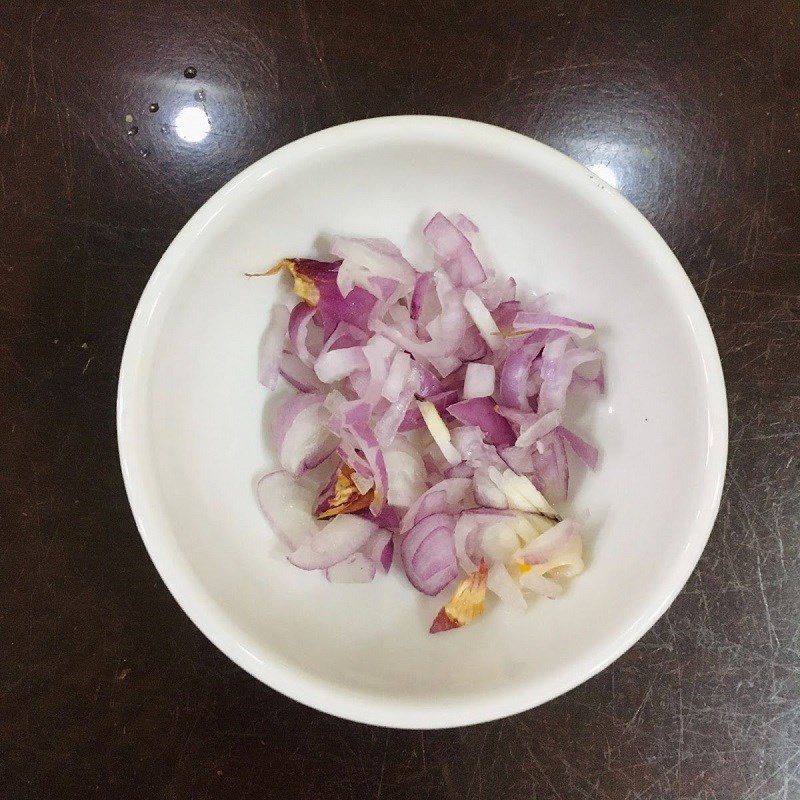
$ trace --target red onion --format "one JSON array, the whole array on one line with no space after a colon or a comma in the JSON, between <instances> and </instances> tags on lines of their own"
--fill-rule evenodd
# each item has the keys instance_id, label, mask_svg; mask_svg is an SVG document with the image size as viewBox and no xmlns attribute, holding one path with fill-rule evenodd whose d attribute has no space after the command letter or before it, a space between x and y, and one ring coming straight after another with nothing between
<instances>
[{"instance_id":1,"label":"red onion","mask_svg":"<svg viewBox=\"0 0 800 800\"><path fill-rule=\"evenodd\" d=\"M443 342L437 341L422 341L415 337L403 333L391 327L380 320L376 320L371 326L374 331L381 334L412 355L418 358L427 359L441 358L451 354L460 342L456 339Z\"/></svg>"},{"instance_id":2,"label":"red onion","mask_svg":"<svg viewBox=\"0 0 800 800\"><path fill-rule=\"evenodd\" d=\"M296 278L296 292L298 279L305 282L303 293L298 292L308 303L317 309L317 320L323 329L324 337L329 336L339 322L347 322L354 325L365 325L371 311L377 300L362 287L355 288L344 297L337 286L337 276L341 261L324 262L311 259L290 259Z\"/></svg>"},{"instance_id":3,"label":"red onion","mask_svg":"<svg viewBox=\"0 0 800 800\"><path fill-rule=\"evenodd\" d=\"M435 371L444 378L452 374L461 367L462 363L460 359L454 355L448 355L440 357L433 357L428 360Z\"/></svg>"},{"instance_id":4,"label":"red onion","mask_svg":"<svg viewBox=\"0 0 800 800\"><path fill-rule=\"evenodd\" d=\"M408 378L411 366L411 356L403 350L395 354L390 367L381 391L383 397L393 403L397 401Z\"/></svg>"},{"instance_id":5,"label":"red onion","mask_svg":"<svg viewBox=\"0 0 800 800\"><path fill-rule=\"evenodd\" d=\"M325 571L326 578L332 583L366 583L372 581L377 571L376 562L360 552L356 552L345 559L329 567Z\"/></svg>"},{"instance_id":6,"label":"red onion","mask_svg":"<svg viewBox=\"0 0 800 800\"><path fill-rule=\"evenodd\" d=\"M332 333L325 339L324 344L319 353L320 357L330 352L330 351L361 346L365 344L367 340L367 334L356 326L348 322L340 321L336 326Z\"/></svg>"},{"instance_id":7,"label":"red onion","mask_svg":"<svg viewBox=\"0 0 800 800\"><path fill-rule=\"evenodd\" d=\"M428 291L432 284L433 272L427 272L418 275L414 287L410 303L410 313L412 319L417 320L420 316Z\"/></svg>"},{"instance_id":8,"label":"red onion","mask_svg":"<svg viewBox=\"0 0 800 800\"><path fill-rule=\"evenodd\" d=\"M468 320L465 308L462 301L461 290L455 287L446 274L439 272L434 274L434 283L440 307L440 313L434 317L425 326L425 334L434 342L440 343L442 347L441 355L431 354L432 358L440 358L453 355L462 345L468 329Z\"/></svg>"},{"instance_id":9,"label":"red onion","mask_svg":"<svg viewBox=\"0 0 800 800\"><path fill-rule=\"evenodd\" d=\"M321 570L332 583L367 583L390 568L396 542L408 580L422 593L435 595L459 576L459 562L468 574L430 627L432 631L458 628L482 614L487 587L509 606L525 608L524 590L554 598L562 589L552 578L576 574L583 568L580 534L572 521L561 522L551 504L565 501L570 482L566 446L593 469L598 465L598 450L566 427L566 399L574 393L596 394L604 390L605 380L599 351L584 346L594 326L552 312L548 295L537 297L483 265L475 251L479 228L464 216L436 214L423 231L438 267L415 269L392 243L382 239L332 238L331 251L338 260L284 259L271 272L291 273L299 303L291 310L275 307L259 353L259 379L274 388L279 373L301 393L282 404L273 421L273 434L283 470L265 476L256 487L259 501L276 534L293 550L289 561L306 570ZM342 462L320 492L299 478L335 451Z\"/></svg>"},{"instance_id":10,"label":"red onion","mask_svg":"<svg viewBox=\"0 0 800 800\"><path fill-rule=\"evenodd\" d=\"M527 390L529 374L534 360L540 353L548 336L548 332L539 332L526 337L517 348L510 352L503 365L501 373L499 388L499 405L526 410L531 409Z\"/></svg>"},{"instance_id":11,"label":"red onion","mask_svg":"<svg viewBox=\"0 0 800 800\"><path fill-rule=\"evenodd\" d=\"M435 514L428 516L410 530L403 539L400 550L406 574L413 586L426 595L433 596L439 593L459 575L453 539L455 522L452 516L445 514Z\"/></svg>"},{"instance_id":12,"label":"red onion","mask_svg":"<svg viewBox=\"0 0 800 800\"><path fill-rule=\"evenodd\" d=\"M341 514L325 525L323 529L300 545L288 558L291 563L305 570L326 569L350 557L365 544L377 527L374 523L360 516L347 514Z\"/></svg>"},{"instance_id":13,"label":"red onion","mask_svg":"<svg viewBox=\"0 0 800 800\"><path fill-rule=\"evenodd\" d=\"M511 576L507 568L504 564L494 564L489 570L487 578L487 588L496 594L505 605L516 610L525 610L527 607L527 603L522 592L517 583Z\"/></svg>"},{"instance_id":14,"label":"red onion","mask_svg":"<svg viewBox=\"0 0 800 800\"><path fill-rule=\"evenodd\" d=\"M375 314L377 309L382 305L384 306L384 311L406 293L401 290L399 281L391 278L381 277L373 277L369 279L369 286L371 293L375 294L383 303L377 303L372 313Z\"/></svg>"},{"instance_id":15,"label":"red onion","mask_svg":"<svg viewBox=\"0 0 800 800\"><path fill-rule=\"evenodd\" d=\"M440 481L425 492L410 507L402 520L400 528L401 532L405 532L422 520L427 516L438 513L449 512L458 508L471 487L471 480L464 478L453 478Z\"/></svg>"},{"instance_id":16,"label":"red onion","mask_svg":"<svg viewBox=\"0 0 800 800\"><path fill-rule=\"evenodd\" d=\"M476 569L483 556L482 545L482 537L487 528L498 523L507 523L515 518L515 512L483 508L478 508L461 512L454 528L454 545L459 561L467 572Z\"/></svg>"},{"instance_id":17,"label":"red onion","mask_svg":"<svg viewBox=\"0 0 800 800\"><path fill-rule=\"evenodd\" d=\"M355 371L369 368L368 362L361 347L349 347L330 351L318 357L315 367L315 371L320 380L326 383L335 383Z\"/></svg>"},{"instance_id":18,"label":"red onion","mask_svg":"<svg viewBox=\"0 0 800 800\"><path fill-rule=\"evenodd\" d=\"M513 430L506 419L501 416L495 409L495 402L486 396L462 401L448 406L447 410L454 418L467 425L476 425L483 430L487 442L498 447L510 446L514 444L515 438Z\"/></svg>"},{"instance_id":19,"label":"red onion","mask_svg":"<svg viewBox=\"0 0 800 800\"><path fill-rule=\"evenodd\" d=\"M597 449L565 427L560 426L556 429L559 435L571 448L575 454L579 457L592 469L597 469L599 454Z\"/></svg>"},{"instance_id":20,"label":"red onion","mask_svg":"<svg viewBox=\"0 0 800 800\"><path fill-rule=\"evenodd\" d=\"M469 241L459 229L454 225L441 213L437 213L422 232L438 257L441 266L447 273L454 285L469 287L480 283L486 279L486 274L480 262L476 256Z\"/></svg>"},{"instance_id":21,"label":"red onion","mask_svg":"<svg viewBox=\"0 0 800 800\"><path fill-rule=\"evenodd\" d=\"M358 327L365 327L377 299L362 287L355 287L344 298L334 282L329 291L323 292L317 311L323 326L323 330L326 334L331 332L339 322L345 322Z\"/></svg>"},{"instance_id":22,"label":"red onion","mask_svg":"<svg viewBox=\"0 0 800 800\"><path fill-rule=\"evenodd\" d=\"M498 454L497 448L493 445L488 444L485 440L483 431L479 427L467 425L453 429L451 436L451 441L458 450L462 458L474 468L485 467L492 465L499 467L504 467L504 463Z\"/></svg>"},{"instance_id":23,"label":"red onion","mask_svg":"<svg viewBox=\"0 0 800 800\"><path fill-rule=\"evenodd\" d=\"M323 397L318 394L301 394L291 398L283 404L276 415L273 430L274 441L283 468L294 475L300 475L322 463L336 448L336 441L327 428L327 423L329 415L322 405Z\"/></svg>"},{"instance_id":24,"label":"red onion","mask_svg":"<svg viewBox=\"0 0 800 800\"><path fill-rule=\"evenodd\" d=\"M390 505L384 505L378 513L374 515L368 511L364 512L365 515L369 514L369 518L373 521L383 530L392 533L397 533L400 528L400 515L397 510Z\"/></svg>"},{"instance_id":25,"label":"red onion","mask_svg":"<svg viewBox=\"0 0 800 800\"><path fill-rule=\"evenodd\" d=\"M495 387L495 367L490 364L471 363L467 365L464 381L463 395L464 399L468 399L484 397L488 397L493 394Z\"/></svg>"},{"instance_id":26,"label":"red onion","mask_svg":"<svg viewBox=\"0 0 800 800\"><path fill-rule=\"evenodd\" d=\"M280 363L280 373L290 384L302 392L318 392L323 390L323 385L312 368L302 363L299 357L291 353L283 352Z\"/></svg>"},{"instance_id":27,"label":"red onion","mask_svg":"<svg viewBox=\"0 0 800 800\"><path fill-rule=\"evenodd\" d=\"M275 388L277 383L290 314L286 306L278 305L273 308L269 325L265 333L260 355L259 372L259 380L267 388L271 390Z\"/></svg>"},{"instance_id":28,"label":"red onion","mask_svg":"<svg viewBox=\"0 0 800 800\"><path fill-rule=\"evenodd\" d=\"M479 229L473 221L461 213L457 213L451 217L452 224L466 237L471 240L470 236L479 233Z\"/></svg>"},{"instance_id":29,"label":"red onion","mask_svg":"<svg viewBox=\"0 0 800 800\"><path fill-rule=\"evenodd\" d=\"M531 475L536 469L536 463L533 453L530 448L516 447L511 447L498 450L499 456L512 471L518 474Z\"/></svg>"},{"instance_id":30,"label":"red onion","mask_svg":"<svg viewBox=\"0 0 800 800\"><path fill-rule=\"evenodd\" d=\"M426 471L424 463L419 451L403 438L394 440L391 447L386 448L384 454L387 472L388 493L387 500L392 506L407 509L426 491Z\"/></svg>"},{"instance_id":31,"label":"red onion","mask_svg":"<svg viewBox=\"0 0 800 800\"><path fill-rule=\"evenodd\" d=\"M518 329L556 329L571 333L581 338L585 338L594 332L596 326L568 318L550 314L527 311L520 311L515 317L513 326Z\"/></svg>"},{"instance_id":32,"label":"red onion","mask_svg":"<svg viewBox=\"0 0 800 800\"><path fill-rule=\"evenodd\" d=\"M375 564L383 569L384 572L388 572L391 566L394 548L394 543L391 534L385 530L377 530L362 548L361 552Z\"/></svg>"},{"instance_id":33,"label":"red onion","mask_svg":"<svg viewBox=\"0 0 800 800\"><path fill-rule=\"evenodd\" d=\"M378 441L383 447L391 444L403 424L409 408L414 400L414 394L419 384L419 376L414 372L403 388L396 400L385 412L375 426L375 433Z\"/></svg>"},{"instance_id":34,"label":"red onion","mask_svg":"<svg viewBox=\"0 0 800 800\"><path fill-rule=\"evenodd\" d=\"M288 331L290 342L301 361L308 366L313 366L316 356L320 353L318 348L316 354L312 354L309 350L307 344L309 325L316 312L315 308L304 303L298 303L293 309L289 318Z\"/></svg>"},{"instance_id":35,"label":"red onion","mask_svg":"<svg viewBox=\"0 0 800 800\"><path fill-rule=\"evenodd\" d=\"M604 372L601 366L596 377L591 379L585 377L577 372L573 374L569 389L578 392L591 396L597 396L602 395L605 391L605 381Z\"/></svg>"},{"instance_id":36,"label":"red onion","mask_svg":"<svg viewBox=\"0 0 800 800\"><path fill-rule=\"evenodd\" d=\"M420 376L420 386L417 393L420 398L427 399L431 399L432 395L440 394L444 389L442 381L430 370L423 365L417 364Z\"/></svg>"},{"instance_id":37,"label":"red onion","mask_svg":"<svg viewBox=\"0 0 800 800\"><path fill-rule=\"evenodd\" d=\"M522 574L519 579L519 583L522 588L532 591L536 594L553 599L557 598L564 590L558 583L535 572L530 571Z\"/></svg>"},{"instance_id":38,"label":"red onion","mask_svg":"<svg viewBox=\"0 0 800 800\"><path fill-rule=\"evenodd\" d=\"M521 307L520 301L510 300L500 304L491 312L498 329L504 332L512 329L514 320Z\"/></svg>"},{"instance_id":39,"label":"red onion","mask_svg":"<svg viewBox=\"0 0 800 800\"><path fill-rule=\"evenodd\" d=\"M515 301L517 288L516 281L512 278L503 278L495 277L481 285L474 287L476 293L481 299L488 310L490 310L495 321L499 325L494 313L501 305ZM512 327L510 323L505 327Z\"/></svg>"},{"instance_id":40,"label":"red onion","mask_svg":"<svg viewBox=\"0 0 800 800\"><path fill-rule=\"evenodd\" d=\"M452 390L424 398L432 403L443 418L447 419L450 415L445 413L448 406L452 404L458 400L458 391ZM418 407L412 406L406 413L402 422L399 428L399 432L404 432L424 428L426 424Z\"/></svg>"},{"instance_id":41,"label":"red onion","mask_svg":"<svg viewBox=\"0 0 800 800\"><path fill-rule=\"evenodd\" d=\"M573 520L564 520L547 530L518 552L517 558L525 563L533 565L542 565L567 559L570 563L574 562L581 551L580 542L581 541L579 528Z\"/></svg>"},{"instance_id":42,"label":"red onion","mask_svg":"<svg viewBox=\"0 0 800 800\"><path fill-rule=\"evenodd\" d=\"M468 327L464 334L462 341L452 358L451 369L446 373L449 375L461 366L462 362L474 362L485 357L489 349L479 331L473 327ZM443 374L441 368L436 368Z\"/></svg>"},{"instance_id":43,"label":"red onion","mask_svg":"<svg viewBox=\"0 0 800 800\"><path fill-rule=\"evenodd\" d=\"M395 245L384 239L357 239L337 236L332 238L330 249L333 254L362 268L365 277L359 279L365 282L360 284L368 288L366 281L370 278L390 278L413 288L416 275L413 267L409 264Z\"/></svg>"},{"instance_id":44,"label":"red onion","mask_svg":"<svg viewBox=\"0 0 800 800\"><path fill-rule=\"evenodd\" d=\"M565 338L546 343L543 353L542 373L543 381L539 396L539 413L545 413L551 410L564 407L566 399L566 394L572 380L573 373L576 367L584 363L601 358L599 350L564 349Z\"/></svg>"},{"instance_id":45,"label":"red onion","mask_svg":"<svg viewBox=\"0 0 800 800\"><path fill-rule=\"evenodd\" d=\"M381 391L387 380L391 356L395 353L396 347L393 343L381 336L373 336L362 349L363 354L367 361L370 373L370 378L368 386L361 396L365 401L375 404L381 396Z\"/></svg>"},{"instance_id":46,"label":"red onion","mask_svg":"<svg viewBox=\"0 0 800 800\"><path fill-rule=\"evenodd\" d=\"M569 477L569 468L564 443L560 437L549 435L541 453L535 450L530 454L533 462L532 478L536 485L545 496L555 501L564 501L568 495Z\"/></svg>"},{"instance_id":47,"label":"red onion","mask_svg":"<svg viewBox=\"0 0 800 800\"><path fill-rule=\"evenodd\" d=\"M522 448L527 447L543 437L560 426L562 415L560 410L556 409L540 417L524 428L517 439L515 445Z\"/></svg>"},{"instance_id":48,"label":"red onion","mask_svg":"<svg viewBox=\"0 0 800 800\"><path fill-rule=\"evenodd\" d=\"M351 435L356 449L361 451L370 467L371 475L375 485L375 498L370 506L370 510L375 514L380 510L386 499L388 478L386 466L383 454L379 447L378 442L370 426L370 415L371 409L368 403L361 402L351 405L343 414L343 429Z\"/></svg>"},{"instance_id":49,"label":"red onion","mask_svg":"<svg viewBox=\"0 0 800 800\"><path fill-rule=\"evenodd\" d=\"M472 478L475 470L473 466L465 462L462 462L452 466L448 466L444 471L445 478Z\"/></svg>"},{"instance_id":50,"label":"red onion","mask_svg":"<svg viewBox=\"0 0 800 800\"><path fill-rule=\"evenodd\" d=\"M293 549L299 547L319 531L321 524L311 515L314 499L314 488L282 470L269 473L259 480L257 487L257 494L260 506L276 533L286 545Z\"/></svg>"},{"instance_id":51,"label":"red onion","mask_svg":"<svg viewBox=\"0 0 800 800\"><path fill-rule=\"evenodd\" d=\"M480 298L475 292L468 290L464 295L464 306L484 339L491 350L497 350L504 344L498 328L488 309Z\"/></svg>"}]
</instances>

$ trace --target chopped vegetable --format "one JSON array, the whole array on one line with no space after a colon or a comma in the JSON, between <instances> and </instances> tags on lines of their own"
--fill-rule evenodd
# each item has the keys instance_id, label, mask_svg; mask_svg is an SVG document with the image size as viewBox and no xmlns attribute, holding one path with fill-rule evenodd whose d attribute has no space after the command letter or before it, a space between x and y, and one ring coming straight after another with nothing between
<instances>
[{"instance_id":1,"label":"chopped vegetable","mask_svg":"<svg viewBox=\"0 0 800 800\"><path fill-rule=\"evenodd\" d=\"M323 528L300 545L289 557L290 563L305 570L326 569L340 563L348 558L366 543L370 536L377 528L374 522L359 516L343 514L330 521Z\"/></svg>"},{"instance_id":2,"label":"chopped vegetable","mask_svg":"<svg viewBox=\"0 0 800 800\"><path fill-rule=\"evenodd\" d=\"M336 440L327 427L329 415L323 405L323 395L307 393L294 396L285 402L276 415L273 429L274 441L283 469L295 475L301 475L317 466L330 456L336 448Z\"/></svg>"},{"instance_id":3,"label":"chopped vegetable","mask_svg":"<svg viewBox=\"0 0 800 800\"><path fill-rule=\"evenodd\" d=\"M328 519L343 513L354 513L368 508L374 497L374 486L370 486L364 494L360 492L354 479L354 471L347 462L343 462L325 488L317 504L315 514L318 519Z\"/></svg>"},{"instance_id":4,"label":"chopped vegetable","mask_svg":"<svg viewBox=\"0 0 800 800\"><path fill-rule=\"evenodd\" d=\"M261 354L259 370L259 380L267 388L271 390L276 388L283 352L283 345L290 319L289 309L282 305L277 305L273 308L271 319L265 335L265 339Z\"/></svg>"},{"instance_id":5,"label":"chopped vegetable","mask_svg":"<svg viewBox=\"0 0 800 800\"><path fill-rule=\"evenodd\" d=\"M486 593L488 570L485 563L481 563L479 569L462 581L451 600L440 611L431 625L430 633L437 633L463 626L471 622L484 613L484 606Z\"/></svg>"},{"instance_id":6,"label":"chopped vegetable","mask_svg":"<svg viewBox=\"0 0 800 800\"><path fill-rule=\"evenodd\" d=\"M461 459L460 455L451 442L450 432L440 415L435 405L431 401L420 401L418 405L424 421L434 440L449 463L454 465L460 463Z\"/></svg>"},{"instance_id":7,"label":"chopped vegetable","mask_svg":"<svg viewBox=\"0 0 800 800\"><path fill-rule=\"evenodd\" d=\"M409 530L403 539L400 550L403 563L407 577L413 586L426 595L433 596L441 591L459 575L454 545L454 530L455 520L451 515L439 513L427 516Z\"/></svg>"},{"instance_id":8,"label":"chopped vegetable","mask_svg":"<svg viewBox=\"0 0 800 800\"><path fill-rule=\"evenodd\" d=\"M598 449L567 427L569 395L597 396L606 386L600 351L588 344L596 330L591 324L553 313L548 296L535 297L482 263L473 248L480 231L466 216L435 214L422 233L432 252L429 264L413 265L386 239L331 238L331 261L287 257L263 274L290 274L297 301L293 309L275 305L260 350L259 379L269 389L275 388L280 374L297 392L281 404L272 421L273 440L282 469L265 475L256 486L259 503L279 538L290 549L289 562L303 570L322 572L330 583L366 584L390 570L396 547L403 573L415 590L432 597L455 585L454 593L432 622L431 634L464 626L483 616L487 591L511 608L524 609L531 594L554 598L563 591L563 581L583 571L582 538L577 523L558 512L569 493L568 450L593 470L599 463ZM312 481L318 467L327 477Z\"/></svg>"},{"instance_id":9,"label":"chopped vegetable","mask_svg":"<svg viewBox=\"0 0 800 800\"><path fill-rule=\"evenodd\" d=\"M464 400L485 397L490 397L493 393L495 389L495 369L492 364L474 363L469 363L466 368L464 380L463 394Z\"/></svg>"}]
</instances>

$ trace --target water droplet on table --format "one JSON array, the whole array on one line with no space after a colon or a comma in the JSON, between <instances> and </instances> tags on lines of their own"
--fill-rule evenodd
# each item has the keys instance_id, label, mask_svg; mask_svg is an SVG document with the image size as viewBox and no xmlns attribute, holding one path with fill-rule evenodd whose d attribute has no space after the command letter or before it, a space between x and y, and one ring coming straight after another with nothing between
<instances>
[{"instance_id":1,"label":"water droplet on table","mask_svg":"<svg viewBox=\"0 0 800 800\"><path fill-rule=\"evenodd\" d=\"M199 102L204 102L206 99L206 95L205 90L201 88L201 89L196 90L194 94L194 98Z\"/></svg>"},{"instance_id":2,"label":"water droplet on table","mask_svg":"<svg viewBox=\"0 0 800 800\"><path fill-rule=\"evenodd\" d=\"M156 102L154 102L149 105L149 112L152 113L156 113L159 109L159 104Z\"/></svg>"},{"instance_id":3,"label":"water droplet on table","mask_svg":"<svg viewBox=\"0 0 800 800\"><path fill-rule=\"evenodd\" d=\"M196 68L192 66L188 66L184 71L184 77L188 79L192 79L196 77L197 73Z\"/></svg>"},{"instance_id":4,"label":"water droplet on table","mask_svg":"<svg viewBox=\"0 0 800 800\"><path fill-rule=\"evenodd\" d=\"M139 129L137 125L133 124L127 128L126 132L128 136L133 136L137 134Z\"/></svg>"}]
</instances>

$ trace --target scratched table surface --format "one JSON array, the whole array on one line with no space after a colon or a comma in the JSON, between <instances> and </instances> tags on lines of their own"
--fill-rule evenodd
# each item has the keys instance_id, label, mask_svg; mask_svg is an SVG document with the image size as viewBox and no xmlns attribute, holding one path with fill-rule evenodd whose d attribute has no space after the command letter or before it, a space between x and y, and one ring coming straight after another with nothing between
<instances>
[{"instance_id":1,"label":"scratched table surface","mask_svg":"<svg viewBox=\"0 0 800 800\"><path fill-rule=\"evenodd\" d=\"M790 0L714 2L668 0L555 2L437 0L400 2L99 0L78 3L5 0L0 10L0 796L4 798L409 798L739 800L800 797L800 310L798 5ZM698 568L668 613L635 647L595 678L545 706L503 721L452 731L404 733L344 722L299 705L258 683L219 653L185 617L160 580L138 536L124 492L116 448L114 402L123 342L138 298L165 247L210 194L255 159L305 134L348 120L398 113L435 113L484 120L530 135L595 168L643 211L673 248L702 299L719 345L729 393L731 459L720 514Z\"/></svg>"}]
</instances>

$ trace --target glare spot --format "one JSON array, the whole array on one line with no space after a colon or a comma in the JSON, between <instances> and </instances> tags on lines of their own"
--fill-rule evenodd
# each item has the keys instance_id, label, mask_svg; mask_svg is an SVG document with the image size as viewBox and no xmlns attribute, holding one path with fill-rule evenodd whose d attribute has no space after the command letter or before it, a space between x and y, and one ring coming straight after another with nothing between
<instances>
[{"instance_id":1,"label":"glare spot","mask_svg":"<svg viewBox=\"0 0 800 800\"><path fill-rule=\"evenodd\" d=\"M604 164L594 164L588 166L588 169L600 178L606 183L616 189L619 185L619 182L616 173L608 166Z\"/></svg>"},{"instance_id":2,"label":"glare spot","mask_svg":"<svg viewBox=\"0 0 800 800\"><path fill-rule=\"evenodd\" d=\"M210 131L211 126L210 121L206 113L202 108L195 106L187 106L180 110L175 119L174 124L178 136L184 140L192 143L201 141L207 136Z\"/></svg>"}]
</instances>

